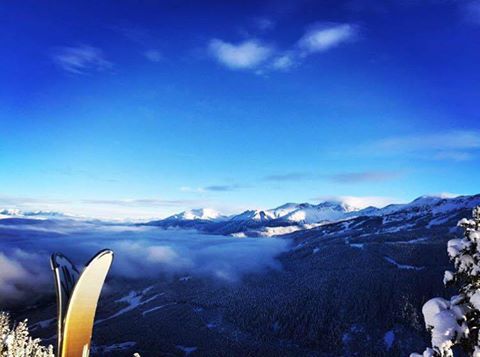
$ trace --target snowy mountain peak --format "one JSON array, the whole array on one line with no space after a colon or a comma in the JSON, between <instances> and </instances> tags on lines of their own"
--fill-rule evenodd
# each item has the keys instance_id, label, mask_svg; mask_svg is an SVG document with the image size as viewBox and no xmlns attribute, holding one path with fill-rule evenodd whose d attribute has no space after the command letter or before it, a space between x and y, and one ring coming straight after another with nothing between
<instances>
[{"instance_id":1,"label":"snowy mountain peak","mask_svg":"<svg viewBox=\"0 0 480 357\"><path fill-rule=\"evenodd\" d=\"M324 209L329 209L342 212L352 212L357 211L360 209L358 208L341 201L325 201L320 203L316 206L316 207Z\"/></svg>"},{"instance_id":2,"label":"snowy mountain peak","mask_svg":"<svg viewBox=\"0 0 480 357\"><path fill-rule=\"evenodd\" d=\"M166 218L166 220L218 220L224 217L218 212L212 209L206 208L201 208L199 209L193 209L182 212Z\"/></svg>"},{"instance_id":3,"label":"snowy mountain peak","mask_svg":"<svg viewBox=\"0 0 480 357\"><path fill-rule=\"evenodd\" d=\"M274 214L270 211L256 210L248 210L244 212L235 216L231 217L231 220L236 221L248 221L250 220L259 222L263 222L271 220L275 218Z\"/></svg>"},{"instance_id":4,"label":"snowy mountain peak","mask_svg":"<svg viewBox=\"0 0 480 357\"><path fill-rule=\"evenodd\" d=\"M342 202L328 201L324 201L317 205L305 204L299 205L297 209L283 216L282 219L286 221L304 224L310 224L325 221L331 221L344 218L346 213L347 213L359 210Z\"/></svg>"},{"instance_id":5,"label":"snowy mountain peak","mask_svg":"<svg viewBox=\"0 0 480 357\"><path fill-rule=\"evenodd\" d=\"M22 212L18 209L4 209L0 210L0 215L9 216L18 216L22 215Z\"/></svg>"},{"instance_id":6,"label":"snowy mountain peak","mask_svg":"<svg viewBox=\"0 0 480 357\"><path fill-rule=\"evenodd\" d=\"M280 206L273 209L267 210L267 214L273 218L280 218L292 212L302 208L307 208L312 206L311 204L307 203L303 203L299 204L295 203L287 203L285 204Z\"/></svg>"}]
</instances>

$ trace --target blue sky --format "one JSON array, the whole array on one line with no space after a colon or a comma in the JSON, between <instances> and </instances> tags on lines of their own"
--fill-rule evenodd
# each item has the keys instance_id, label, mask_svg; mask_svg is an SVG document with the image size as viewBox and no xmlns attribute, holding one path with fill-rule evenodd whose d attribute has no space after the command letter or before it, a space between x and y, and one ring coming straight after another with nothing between
<instances>
[{"instance_id":1,"label":"blue sky","mask_svg":"<svg viewBox=\"0 0 480 357\"><path fill-rule=\"evenodd\" d=\"M465 194L478 193L477 179L480 149L480 74L479 70L480 1L376 1L362 0L336 1L174 1L41 1L5 2L0 5L3 29L0 44L0 207L31 209L51 209L102 217L159 217L188 208L208 206L229 213L252 207L272 207L288 201L315 201L340 196L361 205L410 200L419 195L446 192Z\"/></svg>"}]
</instances>

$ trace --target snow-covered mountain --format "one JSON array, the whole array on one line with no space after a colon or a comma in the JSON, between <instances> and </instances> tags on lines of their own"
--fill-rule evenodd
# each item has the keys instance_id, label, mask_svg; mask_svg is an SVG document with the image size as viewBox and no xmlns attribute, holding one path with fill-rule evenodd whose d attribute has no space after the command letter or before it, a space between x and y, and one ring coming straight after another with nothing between
<instances>
[{"instance_id":1,"label":"snow-covered mountain","mask_svg":"<svg viewBox=\"0 0 480 357\"><path fill-rule=\"evenodd\" d=\"M52 211L43 211L39 210L35 211L24 211L17 209L2 209L0 212L0 218L30 218L47 219L62 218L73 217L62 212Z\"/></svg>"},{"instance_id":2,"label":"snow-covered mountain","mask_svg":"<svg viewBox=\"0 0 480 357\"><path fill-rule=\"evenodd\" d=\"M194 209L186 211L167 217L165 220L174 221L185 221L198 220L217 221L226 219L226 217L222 216L219 212L212 209L206 208L201 208L199 209Z\"/></svg>"},{"instance_id":3,"label":"snow-covered mountain","mask_svg":"<svg viewBox=\"0 0 480 357\"><path fill-rule=\"evenodd\" d=\"M282 220L299 224L309 224L318 223L326 221L334 221L346 218L348 214L359 210L359 209L340 202L326 201L316 205L305 204L285 215L281 218Z\"/></svg>"},{"instance_id":4,"label":"snow-covered mountain","mask_svg":"<svg viewBox=\"0 0 480 357\"><path fill-rule=\"evenodd\" d=\"M167 227L185 227L197 229L205 232L219 234L234 234L238 236L268 236L289 233L294 231L310 229L316 226L339 221L351 220L357 217L384 217L385 221L392 220L408 220L420 216L432 216L446 214L460 209L469 208L480 204L480 195L472 196L447 197L441 196L422 196L409 203L389 205L383 208L371 207L360 209L347 204L343 202L327 201L318 204L302 203L288 203L272 209L262 210L248 210L239 214L228 217L212 214L208 215L203 210L186 211L159 221L150 222L147 224ZM197 217L211 217L208 219L202 219Z\"/></svg>"},{"instance_id":5,"label":"snow-covered mountain","mask_svg":"<svg viewBox=\"0 0 480 357\"><path fill-rule=\"evenodd\" d=\"M4 209L0 210L0 217L3 216L7 217L10 216L21 216L22 214L22 212L18 209Z\"/></svg>"},{"instance_id":6,"label":"snow-covered mountain","mask_svg":"<svg viewBox=\"0 0 480 357\"><path fill-rule=\"evenodd\" d=\"M246 221L267 222L275 220L279 220L285 222L303 224L307 224L318 223L324 221L331 221L345 218L347 213L358 211L359 209L340 202L326 201L316 205L305 203L298 204L296 203L288 203L272 209L266 210L248 210L238 215L233 216L229 218L233 221Z\"/></svg>"},{"instance_id":7,"label":"snow-covered mountain","mask_svg":"<svg viewBox=\"0 0 480 357\"><path fill-rule=\"evenodd\" d=\"M236 222L243 221L266 222L273 220L275 217L270 211L258 210L247 210L247 211L231 217L230 218L231 221L238 221Z\"/></svg>"},{"instance_id":8,"label":"snow-covered mountain","mask_svg":"<svg viewBox=\"0 0 480 357\"><path fill-rule=\"evenodd\" d=\"M360 217L382 217L383 222L401 221L405 222L415 220L416 217L437 217L437 220L452 214L456 211L480 205L480 195L470 196L447 197L443 196L422 196L407 204L393 204L382 208L372 207L361 209L348 205L343 202L327 201L318 204L304 203L287 203L272 209L258 210L248 210L232 216L225 216L212 209L202 208L189 210L158 220L136 224L172 228L195 229L205 233L242 236L267 236L287 234L301 230L308 230L319 226L341 221L347 221ZM67 220L87 220L87 218L76 217L59 212L45 211L29 211L23 212L17 209L2 209L0 213L0 218L6 225L6 219L50 220L54 221Z\"/></svg>"}]
</instances>

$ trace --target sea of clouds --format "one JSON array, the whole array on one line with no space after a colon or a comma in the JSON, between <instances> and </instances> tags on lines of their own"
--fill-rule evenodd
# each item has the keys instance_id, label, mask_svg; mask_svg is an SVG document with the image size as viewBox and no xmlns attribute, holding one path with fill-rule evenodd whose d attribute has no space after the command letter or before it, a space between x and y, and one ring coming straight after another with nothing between
<instances>
[{"instance_id":1,"label":"sea of clouds","mask_svg":"<svg viewBox=\"0 0 480 357\"><path fill-rule=\"evenodd\" d=\"M288 242L282 239L268 238L239 238L200 234L194 231L174 230L165 230L156 227L111 225L97 222L59 221L16 221L0 220L0 309L18 305L24 305L26 301L34 302L46 295L54 292L53 279L49 263L49 256L54 252L60 252L66 255L80 268L99 250L106 248L114 250L115 257L109 280L114 282L116 278L137 280L144 279L169 279L178 275L185 275L205 277L228 283L240 281L245 274L263 272L269 269L281 269L277 256L288 248Z\"/></svg>"}]
</instances>

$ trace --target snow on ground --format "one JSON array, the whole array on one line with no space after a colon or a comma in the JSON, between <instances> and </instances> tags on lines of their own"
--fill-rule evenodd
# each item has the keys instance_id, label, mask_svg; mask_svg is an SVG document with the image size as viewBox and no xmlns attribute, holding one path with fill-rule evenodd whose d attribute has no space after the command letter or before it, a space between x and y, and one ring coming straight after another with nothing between
<instances>
[{"instance_id":1,"label":"snow on ground","mask_svg":"<svg viewBox=\"0 0 480 357\"><path fill-rule=\"evenodd\" d=\"M420 238L412 239L407 241L403 241L385 242L388 244L413 244L422 243L428 241L429 238L427 237L422 237Z\"/></svg>"},{"instance_id":2,"label":"snow on ground","mask_svg":"<svg viewBox=\"0 0 480 357\"><path fill-rule=\"evenodd\" d=\"M206 326L208 329L213 329L217 327L218 326L217 323L213 322L209 323L207 323Z\"/></svg>"},{"instance_id":3,"label":"snow on ground","mask_svg":"<svg viewBox=\"0 0 480 357\"><path fill-rule=\"evenodd\" d=\"M107 353L124 350L129 349L136 345L136 342L129 341L127 342L117 343L110 345L106 345L92 346L92 352L97 353Z\"/></svg>"},{"instance_id":4,"label":"snow on ground","mask_svg":"<svg viewBox=\"0 0 480 357\"><path fill-rule=\"evenodd\" d=\"M412 270L421 270L425 268L426 267L419 267L410 265L402 264L399 263L393 259L387 256L384 256L384 259L388 262L394 265L399 269Z\"/></svg>"},{"instance_id":5,"label":"snow on ground","mask_svg":"<svg viewBox=\"0 0 480 357\"><path fill-rule=\"evenodd\" d=\"M174 302L173 303L169 303L154 307L146 310L142 312L143 317L144 316L150 313L164 308L168 306L174 305L178 304Z\"/></svg>"},{"instance_id":6,"label":"snow on ground","mask_svg":"<svg viewBox=\"0 0 480 357\"><path fill-rule=\"evenodd\" d=\"M152 288L150 287L140 292L132 291L127 295L115 301L115 302L120 303L127 303L127 306L123 308L116 313L104 319L97 320L95 324L98 324L117 317L133 310L154 300L160 296L164 295L165 293L156 294L146 299L145 294Z\"/></svg>"},{"instance_id":7,"label":"snow on ground","mask_svg":"<svg viewBox=\"0 0 480 357\"><path fill-rule=\"evenodd\" d=\"M432 227L432 226L445 224L446 223L449 221L450 217L448 216L442 216L432 219L426 227L428 229Z\"/></svg>"},{"instance_id":8,"label":"snow on ground","mask_svg":"<svg viewBox=\"0 0 480 357\"><path fill-rule=\"evenodd\" d=\"M195 352L198 348L195 346L189 347L181 345L176 345L177 348L185 353L185 356L189 356L191 353Z\"/></svg>"},{"instance_id":9,"label":"snow on ground","mask_svg":"<svg viewBox=\"0 0 480 357\"><path fill-rule=\"evenodd\" d=\"M350 247L361 249L364 249L364 244L362 243L350 243L350 245L349 243Z\"/></svg>"},{"instance_id":10,"label":"snow on ground","mask_svg":"<svg viewBox=\"0 0 480 357\"><path fill-rule=\"evenodd\" d=\"M393 330L390 330L386 332L384 336L384 341L387 351L391 349L395 340L395 334Z\"/></svg>"},{"instance_id":11,"label":"snow on ground","mask_svg":"<svg viewBox=\"0 0 480 357\"><path fill-rule=\"evenodd\" d=\"M41 329L48 327L57 320L55 319L57 318L50 318L52 319L43 320L31 325L30 328L31 331L33 331L40 328Z\"/></svg>"},{"instance_id":12,"label":"snow on ground","mask_svg":"<svg viewBox=\"0 0 480 357\"><path fill-rule=\"evenodd\" d=\"M296 226L276 227L266 227L258 232L261 236L268 237L287 234L295 232L303 229L303 227L295 225Z\"/></svg>"},{"instance_id":13,"label":"snow on ground","mask_svg":"<svg viewBox=\"0 0 480 357\"><path fill-rule=\"evenodd\" d=\"M199 209L194 209L182 212L178 214L169 217L165 220L223 220L227 217L222 216L220 213L215 210L207 208L203 208Z\"/></svg>"}]
</instances>

